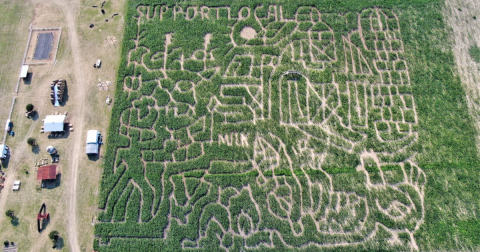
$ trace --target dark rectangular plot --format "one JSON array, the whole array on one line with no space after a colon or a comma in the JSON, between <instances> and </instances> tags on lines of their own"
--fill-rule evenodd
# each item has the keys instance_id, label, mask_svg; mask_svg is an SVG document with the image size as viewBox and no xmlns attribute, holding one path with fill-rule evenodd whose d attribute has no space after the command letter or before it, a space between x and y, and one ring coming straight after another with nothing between
<instances>
[{"instance_id":1,"label":"dark rectangular plot","mask_svg":"<svg viewBox=\"0 0 480 252\"><path fill-rule=\"evenodd\" d=\"M40 33L37 40L36 47L34 55L34 60L40 60L47 59L50 57L50 53L52 49L53 35L53 33Z\"/></svg>"}]
</instances>

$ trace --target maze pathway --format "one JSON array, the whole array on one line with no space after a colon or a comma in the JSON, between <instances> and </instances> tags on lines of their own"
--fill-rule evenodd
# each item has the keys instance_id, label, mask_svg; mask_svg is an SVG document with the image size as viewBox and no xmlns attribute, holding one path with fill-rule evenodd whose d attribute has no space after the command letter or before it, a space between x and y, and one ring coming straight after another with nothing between
<instances>
[{"instance_id":1,"label":"maze pathway","mask_svg":"<svg viewBox=\"0 0 480 252\"><path fill-rule=\"evenodd\" d=\"M375 8L347 14L322 13L312 7L301 7L287 16L281 5L260 6L254 9L243 7L237 12L227 7L191 6L187 8L160 6L138 6L129 32L134 32L126 44L127 51L122 72L123 89L115 108L119 116L114 123L118 128L108 154L114 157L105 169L101 192L99 221L96 225L96 234L103 249L155 240L159 244L169 244L177 249L208 249L230 251L259 247L263 249L360 246L380 246L385 243L399 250L419 250L413 234L423 222L425 174L414 159L418 146L417 117L397 14L388 10Z\"/></svg>"}]
</instances>

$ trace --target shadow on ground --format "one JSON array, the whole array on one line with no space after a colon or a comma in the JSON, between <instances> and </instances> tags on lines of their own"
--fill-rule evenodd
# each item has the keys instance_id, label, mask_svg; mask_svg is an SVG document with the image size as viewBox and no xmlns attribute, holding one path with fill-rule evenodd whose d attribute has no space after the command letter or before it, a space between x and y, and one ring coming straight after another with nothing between
<instances>
[{"instance_id":1,"label":"shadow on ground","mask_svg":"<svg viewBox=\"0 0 480 252\"><path fill-rule=\"evenodd\" d=\"M1 166L4 168L8 168L9 166L9 157L3 160L1 160Z\"/></svg>"},{"instance_id":2,"label":"shadow on ground","mask_svg":"<svg viewBox=\"0 0 480 252\"><path fill-rule=\"evenodd\" d=\"M91 161L96 161L100 159L100 154L96 155L88 155L88 159Z\"/></svg>"},{"instance_id":3,"label":"shadow on ground","mask_svg":"<svg viewBox=\"0 0 480 252\"><path fill-rule=\"evenodd\" d=\"M26 77L23 79L24 83L24 84L29 85L30 85L33 77L33 73L31 72L29 73L27 73L27 77Z\"/></svg>"},{"instance_id":4,"label":"shadow on ground","mask_svg":"<svg viewBox=\"0 0 480 252\"><path fill-rule=\"evenodd\" d=\"M32 147L32 152L36 154L39 154L40 150L40 147L37 145L36 145Z\"/></svg>"},{"instance_id":5,"label":"shadow on ground","mask_svg":"<svg viewBox=\"0 0 480 252\"><path fill-rule=\"evenodd\" d=\"M42 183L43 184L43 188L48 189L53 189L60 186L61 182L61 173L59 173L58 175L57 173L56 179L48 180L43 180Z\"/></svg>"},{"instance_id":6,"label":"shadow on ground","mask_svg":"<svg viewBox=\"0 0 480 252\"><path fill-rule=\"evenodd\" d=\"M41 220L40 223L41 221L41 226L40 233L44 231L48 226L50 221L50 216L49 218Z\"/></svg>"},{"instance_id":7,"label":"shadow on ground","mask_svg":"<svg viewBox=\"0 0 480 252\"><path fill-rule=\"evenodd\" d=\"M16 217L15 217L11 219L11 223L13 226L17 226L21 223L19 223L19 219Z\"/></svg>"},{"instance_id":8,"label":"shadow on ground","mask_svg":"<svg viewBox=\"0 0 480 252\"><path fill-rule=\"evenodd\" d=\"M60 250L62 250L64 246L64 241L62 237L59 237L55 242L53 247L52 248Z\"/></svg>"}]
</instances>

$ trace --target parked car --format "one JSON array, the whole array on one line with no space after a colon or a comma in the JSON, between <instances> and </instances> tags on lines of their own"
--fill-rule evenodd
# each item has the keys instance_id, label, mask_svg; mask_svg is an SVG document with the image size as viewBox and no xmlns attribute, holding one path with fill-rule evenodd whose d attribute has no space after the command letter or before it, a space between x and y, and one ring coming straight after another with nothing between
<instances>
[{"instance_id":1,"label":"parked car","mask_svg":"<svg viewBox=\"0 0 480 252\"><path fill-rule=\"evenodd\" d=\"M14 181L12 189L14 190L12 191L18 191L20 187L21 181L17 180L15 181Z\"/></svg>"},{"instance_id":2,"label":"parked car","mask_svg":"<svg viewBox=\"0 0 480 252\"><path fill-rule=\"evenodd\" d=\"M94 63L94 68L100 68L101 66L101 60L99 59L98 58L95 64Z\"/></svg>"}]
</instances>

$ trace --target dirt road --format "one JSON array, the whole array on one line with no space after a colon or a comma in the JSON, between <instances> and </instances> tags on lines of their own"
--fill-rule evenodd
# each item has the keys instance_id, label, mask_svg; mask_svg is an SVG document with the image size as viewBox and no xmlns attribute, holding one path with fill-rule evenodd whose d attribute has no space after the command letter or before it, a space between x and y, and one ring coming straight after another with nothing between
<instances>
[{"instance_id":1,"label":"dirt road","mask_svg":"<svg viewBox=\"0 0 480 252\"><path fill-rule=\"evenodd\" d=\"M74 138L71 158L69 167L70 171L70 175L69 182L67 186L67 192L68 197L67 208L67 232L68 242L70 246L70 251L75 252L79 252L80 250L78 242L76 205L77 201L77 196L76 192L77 186L77 179L78 167L80 155L84 154L82 149L83 143L82 139L83 125L85 114L84 106L86 97L85 92L85 88L80 86L87 84L85 77L85 70L82 63L81 57L82 57L77 30L75 18L79 7L79 0L53 0L60 7L66 18L65 20L68 33L68 46L71 50L74 68L72 79L69 85L76 86L76 91L73 95L72 100L77 108L77 114L75 122L76 131L73 135Z\"/></svg>"}]
</instances>

